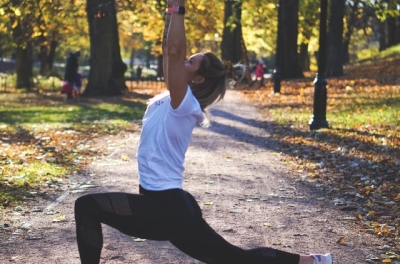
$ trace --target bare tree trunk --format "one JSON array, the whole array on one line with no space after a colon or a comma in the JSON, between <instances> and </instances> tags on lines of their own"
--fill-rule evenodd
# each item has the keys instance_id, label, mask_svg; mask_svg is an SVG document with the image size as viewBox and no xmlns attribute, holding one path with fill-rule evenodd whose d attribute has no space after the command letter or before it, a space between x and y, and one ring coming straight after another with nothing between
<instances>
[{"instance_id":1,"label":"bare tree trunk","mask_svg":"<svg viewBox=\"0 0 400 264\"><path fill-rule=\"evenodd\" d=\"M350 59L349 54L349 48L351 36L353 32L353 28L354 29L357 16L357 12L359 1L360 0L356 0L351 3L349 3L349 7L348 9L349 13L348 16L349 16L347 24L346 23L347 28L345 32L343 43L342 52L342 60L343 64L345 64L349 63Z\"/></svg>"},{"instance_id":2,"label":"bare tree trunk","mask_svg":"<svg viewBox=\"0 0 400 264\"><path fill-rule=\"evenodd\" d=\"M282 40L277 44L282 46L280 58L281 62L281 73L282 79L305 78L301 70L298 58L297 48L298 26L298 22L299 0L280 0L279 3L281 6L282 13L280 17L279 26L282 30L282 32L279 32Z\"/></svg>"},{"instance_id":3,"label":"bare tree trunk","mask_svg":"<svg viewBox=\"0 0 400 264\"><path fill-rule=\"evenodd\" d=\"M33 63L32 58L32 46L30 42L28 42L25 47L17 47L16 50L16 71L17 75L16 86L18 88L25 88L29 89L32 88L32 75L33 77L32 67Z\"/></svg>"},{"instance_id":4,"label":"bare tree trunk","mask_svg":"<svg viewBox=\"0 0 400 264\"><path fill-rule=\"evenodd\" d=\"M386 21L387 29L387 47L389 47L393 46L397 44L396 39L396 18L392 17L388 17Z\"/></svg>"},{"instance_id":5,"label":"bare tree trunk","mask_svg":"<svg viewBox=\"0 0 400 264\"><path fill-rule=\"evenodd\" d=\"M224 15L224 24L223 35L221 45L221 49L222 59L231 61L234 63L241 61L242 57L242 47L241 42L242 38L241 17L241 4L239 1L229 0L225 0Z\"/></svg>"},{"instance_id":6,"label":"bare tree trunk","mask_svg":"<svg viewBox=\"0 0 400 264\"><path fill-rule=\"evenodd\" d=\"M328 43L327 58L326 73L326 77L342 76L343 74L342 50L343 44L343 22L345 3L346 0L335 0L331 1L330 8L330 16L328 28Z\"/></svg>"},{"instance_id":7,"label":"bare tree trunk","mask_svg":"<svg viewBox=\"0 0 400 264\"><path fill-rule=\"evenodd\" d=\"M386 23L378 20L379 26L379 51L382 51L386 49L387 47L386 35L385 26Z\"/></svg>"},{"instance_id":8,"label":"bare tree trunk","mask_svg":"<svg viewBox=\"0 0 400 264\"><path fill-rule=\"evenodd\" d=\"M46 45L42 44L43 45L40 45L39 55L40 65L40 75L44 76L48 75L49 71L49 67L47 57L48 49Z\"/></svg>"},{"instance_id":9,"label":"bare tree trunk","mask_svg":"<svg viewBox=\"0 0 400 264\"><path fill-rule=\"evenodd\" d=\"M250 64L249 63L247 49L242 35L241 41L242 51L242 60L241 58L242 63L246 65L247 67L247 69L245 73L244 82L249 83L253 82L252 81L250 68Z\"/></svg>"},{"instance_id":10,"label":"bare tree trunk","mask_svg":"<svg viewBox=\"0 0 400 264\"><path fill-rule=\"evenodd\" d=\"M115 0L87 0L87 4L86 8L89 25L90 41L91 48L90 53L90 69L88 83L83 96L112 96L122 94L127 88L125 83L124 74L128 67L122 61L120 53L118 30L116 15Z\"/></svg>"},{"instance_id":11,"label":"bare tree trunk","mask_svg":"<svg viewBox=\"0 0 400 264\"><path fill-rule=\"evenodd\" d=\"M52 72L55 58L56 54L56 49L58 46L58 41L54 40L52 40L50 44L50 49L47 58L47 62L49 69L50 72Z\"/></svg>"},{"instance_id":12,"label":"bare tree trunk","mask_svg":"<svg viewBox=\"0 0 400 264\"><path fill-rule=\"evenodd\" d=\"M300 66L303 72L304 71L309 71L310 69L310 59L308 51L308 44L306 43L301 43L300 45L299 62Z\"/></svg>"}]
</instances>

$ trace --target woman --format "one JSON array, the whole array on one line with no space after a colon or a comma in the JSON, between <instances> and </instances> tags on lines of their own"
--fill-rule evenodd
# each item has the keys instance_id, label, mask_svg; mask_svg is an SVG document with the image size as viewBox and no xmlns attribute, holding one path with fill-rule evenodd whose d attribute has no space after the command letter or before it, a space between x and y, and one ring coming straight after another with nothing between
<instances>
[{"instance_id":1,"label":"woman","mask_svg":"<svg viewBox=\"0 0 400 264\"><path fill-rule=\"evenodd\" d=\"M113 193L89 194L77 199L75 206L76 230L81 263L99 263L103 241L101 223L111 226L131 236L155 240L168 240L179 249L194 258L206 263L231 263L331 264L331 254L302 256L268 248L259 248L247 250L231 245L213 230L202 217L201 210L192 195L182 189L182 180L184 157L187 150L193 129L196 124L204 121L204 112L206 108L223 97L228 80L240 80L244 74L245 66L238 64L233 66L229 63L224 63L211 53L198 53L185 60L186 42L184 26L184 0L170 0L163 37L164 70L168 92L155 97L150 102L143 118L143 124L137 157L139 173L139 194Z\"/></svg>"}]
</instances>

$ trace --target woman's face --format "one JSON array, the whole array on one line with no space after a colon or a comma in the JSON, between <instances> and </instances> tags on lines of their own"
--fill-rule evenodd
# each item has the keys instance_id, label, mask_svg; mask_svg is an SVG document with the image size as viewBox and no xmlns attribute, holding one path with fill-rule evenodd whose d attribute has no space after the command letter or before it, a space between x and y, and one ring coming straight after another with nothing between
<instances>
[{"instance_id":1,"label":"woman's face","mask_svg":"<svg viewBox=\"0 0 400 264\"><path fill-rule=\"evenodd\" d=\"M197 53L193 55L189 57L190 58L185 61L185 67L187 83L198 83L200 79L199 77L201 76L197 75L196 74L196 73L199 68L204 55L203 53Z\"/></svg>"}]
</instances>

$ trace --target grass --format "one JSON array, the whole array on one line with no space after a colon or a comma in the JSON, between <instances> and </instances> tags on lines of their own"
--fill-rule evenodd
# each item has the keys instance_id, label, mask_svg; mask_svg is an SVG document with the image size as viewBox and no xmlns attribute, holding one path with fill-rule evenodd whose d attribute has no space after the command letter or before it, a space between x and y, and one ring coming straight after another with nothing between
<instances>
[{"instance_id":1,"label":"grass","mask_svg":"<svg viewBox=\"0 0 400 264\"><path fill-rule=\"evenodd\" d=\"M78 100L66 101L61 93L45 93L14 93L0 94L0 207L17 205L33 193L57 191L64 178L76 171L82 170L92 157L104 154L104 150L95 148L94 140L105 135L113 135L140 130L139 121L143 115L146 106L145 97L134 93L129 93L122 97L106 98L82 98Z\"/></svg>"}]
</instances>

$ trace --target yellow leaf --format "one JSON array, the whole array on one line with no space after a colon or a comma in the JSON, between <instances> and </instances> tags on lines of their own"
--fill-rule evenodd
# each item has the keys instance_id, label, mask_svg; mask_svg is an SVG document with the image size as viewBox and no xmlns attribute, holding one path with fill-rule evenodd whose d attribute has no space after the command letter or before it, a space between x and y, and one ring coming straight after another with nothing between
<instances>
[{"instance_id":1,"label":"yellow leaf","mask_svg":"<svg viewBox=\"0 0 400 264\"><path fill-rule=\"evenodd\" d=\"M61 222L66 220L66 217L63 215L61 215L59 216L55 218L54 217L52 221L55 222Z\"/></svg>"},{"instance_id":2,"label":"yellow leaf","mask_svg":"<svg viewBox=\"0 0 400 264\"><path fill-rule=\"evenodd\" d=\"M121 156L121 160L125 161L129 161L129 157L125 154L122 154Z\"/></svg>"},{"instance_id":3,"label":"yellow leaf","mask_svg":"<svg viewBox=\"0 0 400 264\"><path fill-rule=\"evenodd\" d=\"M211 201L208 201L204 202L204 205L212 205L214 203Z\"/></svg>"},{"instance_id":4,"label":"yellow leaf","mask_svg":"<svg viewBox=\"0 0 400 264\"><path fill-rule=\"evenodd\" d=\"M14 11L15 15L17 16L21 16L21 10L18 8L17 7Z\"/></svg>"},{"instance_id":5,"label":"yellow leaf","mask_svg":"<svg viewBox=\"0 0 400 264\"><path fill-rule=\"evenodd\" d=\"M390 263L393 261L390 259L384 259L383 258L382 263Z\"/></svg>"},{"instance_id":6,"label":"yellow leaf","mask_svg":"<svg viewBox=\"0 0 400 264\"><path fill-rule=\"evenodd\" d=\"M14 22L12 26L11 26L13 29L17 27L18 25L18 20L14 21Z\"/></svg>"},{"instance_id":7,"label":"yellow leaf","mask_svg":"<svg viewBox=\"0 0 400 264\"><path fill-rule=\"evenodd\" d=\"M345 238L344 237L340 237L337 242L339 244L343 244L341 245L345 244Z\"/></svg>"}]
</instances>

